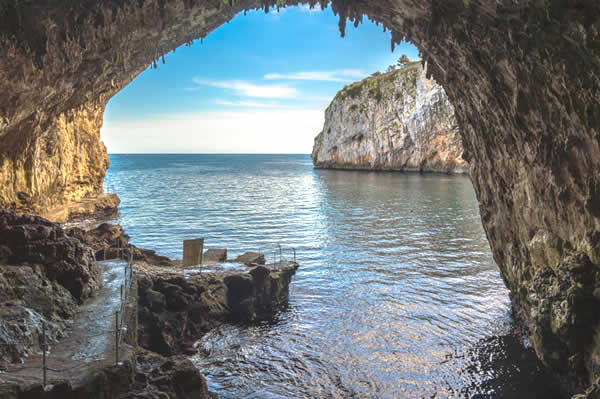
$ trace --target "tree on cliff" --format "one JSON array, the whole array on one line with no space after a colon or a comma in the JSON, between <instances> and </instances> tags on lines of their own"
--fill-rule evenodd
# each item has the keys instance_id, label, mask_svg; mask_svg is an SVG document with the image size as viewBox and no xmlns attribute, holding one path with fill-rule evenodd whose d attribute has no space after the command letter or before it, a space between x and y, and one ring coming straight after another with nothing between
<instances>
[{"instance_id":1,"label":"tree on cliff","mask_svg":"<svg viewBox=\"0 0 600 399\"><path fill-rule=\"evenodd\" d=\"M406 54L404 54L398 59L397 63L398 67L402 68L406 66L409 62L410 64L410 60Z\"/></svg>"}]
</instances>

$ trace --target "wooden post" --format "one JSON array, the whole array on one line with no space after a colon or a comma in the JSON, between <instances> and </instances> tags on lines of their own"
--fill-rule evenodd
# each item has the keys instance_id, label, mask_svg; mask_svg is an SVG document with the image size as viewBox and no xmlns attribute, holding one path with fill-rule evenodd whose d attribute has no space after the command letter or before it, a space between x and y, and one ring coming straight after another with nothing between
<instances>
[{"instance_id":1,"label":"wooden post","mask_svg":"<svg viewBox=\"0 0 600 399\"><path fill-rule=\"evenodd\" d=\"M296 262L296 252L295 248L293 248L294 262L295 264Z\"/></svg>"},{"instance_id":2,"label":"wooden post","mask_svg":"<svg viewBox=\"0 0 600 399\"><path fill-rule=\"evenodd\" d=\"M45 321L42 321L42 352L43 372L43 387L47 386L46 385L47 378L46 361L46 330Z\"/></svg>"},{"instance_id":3,"label":"wooden post","mask_svg":"<svg viewBox=\"0 0 600 399\"><path fill-rule=\"evenodd\" d=\"M202 263L203 249L204 239L196 239L192 240L183 240L183 266L193 266L198 265Z\"/></svg>"}]
</instances>

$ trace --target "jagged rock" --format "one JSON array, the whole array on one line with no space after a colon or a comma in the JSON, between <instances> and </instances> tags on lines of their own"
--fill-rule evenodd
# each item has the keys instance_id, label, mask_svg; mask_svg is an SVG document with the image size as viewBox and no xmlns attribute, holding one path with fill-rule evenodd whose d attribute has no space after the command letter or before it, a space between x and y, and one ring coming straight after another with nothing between
<instances>
[{"instance_id":1,"label":"jagged rock","mask_svg":"<svg viewBox=\"0 0 600 399\"><path fill-rule=\"evenodd\" d=\"M46 324L46 333L49 342L55 342L62 337L71 323L76 306L91 295L100 287L102 282L99 270L95 263L92 251L78 240L65 234L61 227L40 217L24 216L8 211L0 209L0 316L0 359L4 362L16 362L34 351L39 350L42 333L42 323Z\"/></svg>"},{"instance_id":2,"label":"jagged rock","mask_svg":"<svg viewBox=\"0 0 600 399\"><path fill-rule=\"evenodd\" d=\"M67 380L54 380L43 388L41 383L5 384L0 385L0 399L102 399L127 397L133 386L135 371L133 362L129 359L125 359L117 365L113 365L95 370L82 378L71 381ZM133 352L130 357L134 359Z\"/></svg>"},{"instance_id":3,"label":"jagged rock","mask_svg":"<svg viewBox=\"0 0 600 399\"><path fill-rule=\"evenodd\" d=\"M462 158L463 149L453 108L442 87L426 77L426 72L419 63L414 63L402 69L374 76L347 86L338 93L326 110L323 130L315 139L312 154L313 165L320 168L335 168L468 173L468 165Z\"/></svg>"},{"instance_id":4,"label":"jagged rock","mask_svg":"<svg viewBox=\"0 0 600 399\"><path fill-rule=\"evenodd\" d=\"M163 355L171 355L187 351L204 333L224 322L248 322L269 319L287 303L291 279L298 265L292 262L274 266L259 266L252 269L238 272L203 273L184 276L183 269L152 267L138 268L139 321L138 340L140 346Z\"/></svg>"},{"instance_id":5,"label":"jagged rock","mask_svg":"<svg viewBox=\"0 0 600 399\"><path fill-rule=\"evenodd\" d=\"M100 194L94 195L90 194L83 198L78 200L70 200L56 207L47 208L39 207L29 209L27 213L34 212L52 221L59 223L64 223L70 221L84 220L91 218L97 220L108 219L117 215L120 198L115 194Z\"/></svg>"},{"instance_id":6,"label":"jagged rock","mask_svg":"<svg viewBox=\"0 0 600 399\"><path fill-rule=\"evenodd\" d=\"M235 258L235 262L243 263L247 265L247 266L254 265L264 265L265 263L265 258L264 254L262 254L255 252L247 252Z\"/></svg>"},{"instance_id":7,"label":"jagged rock","mask_svg":"<svg viewBox=\"0 0 600 399\"><path fill-rule=\"evenodd\" d=\"M14 265L33 264L43 265L43 274L50 280L57 282L68 290L79 303L91 295L91 293L102 284L92 251L77 239L66 235L61 227L40 217L19 215L13 212L0 209L0 241L1 251L0 264Z\"/></svg>"},{"instance_id":8,"label":"jagged rock","mask_svg":"<svg viewBox=\"0 0 600 399\"><path fill-rule=\"evenodd\" d=\"M137 369L135 385L130 393L120 399L158 399L163 398L167 399L171 398L186 399L206 399L210 398L207 387L207 382L190 360L183 356L173 356L166 358L158 354L142 349L138 349L137 356Z\"/></svg>"},{"instance_id":9,"label":"jagged rock","mask_svg":"<svg viewBox=\"0 0 600 399\"><path fill-rule=\"evenodd\" d=\"M227 249L209 249L203 253L202 262L204 264L221 263L227 261Z\"/></svg>"},{"instance_id":10,"label":"jagged rock","mask_svg":"<svg viewBox=\"0 0 600 399\"><path fill-rule=\"evenodd\" d=\"M172 266L174 262L167 257L156 254L156 251L137 247L129 243L130 236L125 234L124 230L120 225L114 224L104 223L94 228L87 231L77 227L74 227L67 230L67 234L77 238L89 246L93 249L97 260L103 260L129 256L131 249L133 252L133 260L146 262L150 264L162 266Z\"/></svg>"},{"instance_id":11,"label":"jagged rock","mask_svg":"<svg viewBox=\"0 0 600 399\"><path fill-rule=\"evenodd\" d=\"M66 330L70 326L77 303L67 289L55 281L49 280L45 274L43 266L39 265L23 266L13 266L1 265L0 270L0 367L3 362L11 363L18 362L26 356L40 350L42 341L42 323L46 324L46 336L49 343L56 342L63 337Z\"/></svg>"}]
</instances>

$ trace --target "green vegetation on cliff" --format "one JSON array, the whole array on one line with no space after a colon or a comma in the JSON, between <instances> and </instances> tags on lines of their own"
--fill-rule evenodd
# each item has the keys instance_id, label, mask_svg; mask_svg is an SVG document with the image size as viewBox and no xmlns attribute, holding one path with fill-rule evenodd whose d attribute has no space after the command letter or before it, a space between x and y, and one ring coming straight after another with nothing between
<instances>
[{"instance_id":1,"label":"green vegetation on cliff","mask_svg":"<svg viewBox=\"0 0 600 399\"><path fill-rule=\"evenodd\" d=\"M412 92L416 89L416 85L419 71L418 67L422 61L413 61L406 64L403 68L384 73L377 73L363 80L346 86L336 94L335 99L343 100L349 97L354 99L360 96L363 90L368 90L369 97L373 98L379 103L383 98L388 88L401 76L404 83L408 91Z\"/></svg>"}]
</instances>

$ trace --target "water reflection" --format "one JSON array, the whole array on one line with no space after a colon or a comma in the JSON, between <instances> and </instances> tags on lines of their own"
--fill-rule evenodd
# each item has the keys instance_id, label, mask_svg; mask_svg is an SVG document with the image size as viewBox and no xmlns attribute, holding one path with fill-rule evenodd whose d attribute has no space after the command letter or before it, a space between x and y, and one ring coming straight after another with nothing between
<instances>
[{"instance_id":1,"label":"water reflection","mask_svg":"<svg viewBox=\"0 0 600 399\"><path fill-rule=\"evenodd\" d=\"M202 350L193 360L208 378L210 389L224 398L319 398L466 397L477 393L489 397L540 397L546 390L545 376L514 332L509 315L509 300L486 241L472 187L468 177L458 176L314 170L308 156L243 156L173 155L165 156L111 156L110 182L122 198L121 221L136 245L159 249L159 253L180 257L182 238L205 237L209 246L229 248L231 255L277 242L297 248L301 266L291 288L289 308L270 324L244 327L225 326L204 337L200 343ZM535 382L529 384L519 383L515 370L530 370L520 373Z\"/></svg>"}]
</instances>

